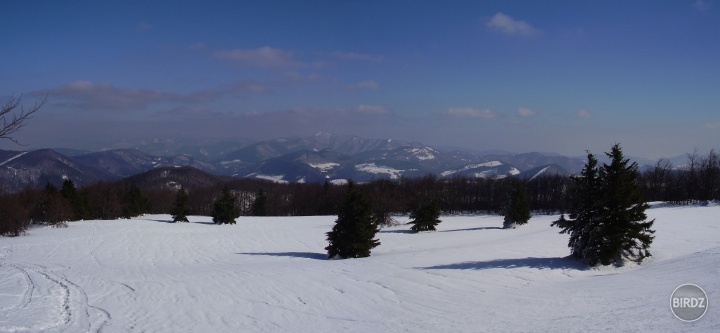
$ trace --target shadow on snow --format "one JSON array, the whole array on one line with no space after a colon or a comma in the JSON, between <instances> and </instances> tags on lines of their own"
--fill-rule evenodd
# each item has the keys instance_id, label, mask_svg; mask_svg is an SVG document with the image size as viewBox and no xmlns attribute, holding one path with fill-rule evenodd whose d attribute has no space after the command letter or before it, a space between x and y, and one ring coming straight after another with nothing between
<instances>
[{"instance_id":1,"label":"shadow on snow","mask_svg":"<svg viewBox=\"0 0 720 333\"><path fill-rule=\"evenodd\" d=\"M408 230L381 230L377 233L395 233L404 234L417 233L411 230L407 229Z\"/></svg>"},{"instance_id":2,"label":"shadow on snow","mask_svg":"<svg viewBox=\"0 0 720 333\"><path fill-rule=\"evenodd\" d=\"M187 223L189 222L175 222L171 219L144 219L147 221L163 223L168 223L173 224L177 223L180 224ZM188 223L199 224L215 225L218 223L204 221L200 221L194 222L191 221Z\"/></svg>"},{"instance_id":3,"label":"shadow on snow","mask_svg":"<svg viewBox=\"0 0 720 333\"><path fill-rule=\"evenodd\" d=\"M504 228L500 227L475 227L477 228L456 229L435 231L438 232L449 232L466 231L487 230L501 230ZM407 229L409 230L380 230L379 233L391 233L408 234L417 233L417 232Z\"/></svg>"},{"instance_id":4,"label":"shadow on snow","mask_svg":"<svg viewBox=\"0 0 720 333\"><path fill-rule=\"evenodd\" d=\"M474 228L461 229L443 230L438 232L450 232L465 231L484 230L501 230L504 228L500 227L478 227Z\"/></svg>"},{"instance_id":5,"label":"shadow on snow","mask_svg":"<svg viewBox=\"0 0 720 333\"><path fill-rule=\"evenodd\" d=\"M163 223L176 223L171 219L144 219L147 221Z\"/></svg>"},{"instance_id":6,"label":"shadow on snow","mask_svg":"<svg viewBox=\"0 0 720 333\"><path fill-rule=\"evenodd\" d=\"M303 258L319 260L327 260L328 258L326 253L302 252L261 252L259 253L236 253L244 255L265 256L289 257L299 258Z\"/></svg>"},{"instance_id":7,"label":"shadow on snow","mask_svg":"<svg viewBox=\"0 0 720 333\"><path fill-rule=\"evenodd\" d=\"M426 267L421 267L421 269L457 269L462 270L471 269L480 270L500 268L508 269L526 267L526 268L547 269L567 269L586 270L587 266L577 259L569 257L539 258L534 257L511 259L501 259L485 261L474 261Z\"/></svg>"}]
</instances>

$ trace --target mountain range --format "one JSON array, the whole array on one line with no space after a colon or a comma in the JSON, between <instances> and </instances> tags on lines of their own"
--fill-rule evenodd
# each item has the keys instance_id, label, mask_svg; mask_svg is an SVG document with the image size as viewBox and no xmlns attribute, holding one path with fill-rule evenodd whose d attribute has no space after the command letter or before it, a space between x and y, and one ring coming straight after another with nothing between
<instances>
[{"instance_id":1,"label":"mountain range","mask_svg":"<svg viewBox=\"0 0 720 333\"><path fill-rule=\"evenodd\" d=\"M231 141L198 145L167 139L142 140L134 143L127 141L99 151L82 151L58 148L29 151L0 151L0 192L15 192L27 187L37 187L49 182L59 184L67 177L80 186L103 180L121 179L162 167L189 166L213 175L265 179L277 182L325 182L341 183L349 179L361 182L376 179L395 179L435 174L440 177L464 176L468 177L499 178L514 176L528 179L541 174L558 174L565 175L579 173L584 163L583 158L562 156L557 154L535 152L518 154L496 152L474 153L457 149L452 150L436 148L421 143L386 139L370 139L326 133L317 133L311 136L284 138L254 142L248 141Z\"/></svg>"}]
</instances>

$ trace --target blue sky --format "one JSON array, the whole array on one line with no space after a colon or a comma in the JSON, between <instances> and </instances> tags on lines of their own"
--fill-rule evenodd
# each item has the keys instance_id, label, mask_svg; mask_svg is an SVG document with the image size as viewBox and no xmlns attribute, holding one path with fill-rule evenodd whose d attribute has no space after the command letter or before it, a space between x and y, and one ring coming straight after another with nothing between
<instances>
[{"instance_id":1,"label":"blue sky","mask_svg":"<svg viewBox=\"0 0 720 333\"><path fill-rule=\"evenodd\" d=\"M698 148L702 153L720 146L720 1L407 1L10 1L5 2L0 13L0 35L5 45L0 53L0 97L21 96L26 106L45 95L49 101L16 137L27 147L0 141L0 149L30 149L48 147L94 148L121 139L173 137L207 140L243 138L266 139L309 134L321 131L375 138L390 138L480 150L497 149L519 152L542 151L581 156L588 149L598 154L619 141L629 155L652 158L677 156Z\"/></svg>"}]
</instances>

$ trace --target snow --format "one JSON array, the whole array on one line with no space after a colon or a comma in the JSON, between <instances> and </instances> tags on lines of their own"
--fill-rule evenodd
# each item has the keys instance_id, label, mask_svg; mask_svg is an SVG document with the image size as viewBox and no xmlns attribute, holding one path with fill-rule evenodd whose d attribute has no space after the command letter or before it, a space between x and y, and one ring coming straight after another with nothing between
<instances>
[{"instance_id":1,"label":"snow","mask_svg":"<svg viewBox=\"0 0 720 333\"><path fill-rule=\"evenodd\" d=\"M482 163L476 164L471 164L464 167L458 170L455 170L445 171L441 173L441 176L446 177L453 174L460 172L478 168L487 167L497 167L503 165L503 163L498 161L491 161L489 162ZM481 176L476 176L479 177Z\"/></svg>"},{"instance_id":2,"label":"snow","mask_svg":"<svg viewBox=\"0 0 720 333\"><path fill-rule=\"evenodd\" d=\"M253 176L256 178L261 179L268 180L276 183L285 184L289 183L289 181L284 180L284 175L272 175L254 174Z\"/></svg>"},{"instance_id":3,"label":"snow","mask_svg":"<svg viewBox=\"0 0 720 333\"><path fill-rule=\"evenodd\" d=\"M391 179L397 179L402 175L403 170L399 170L395 169L389 167L379 166L374 163L366 163L362 164L359 164L354 167L358 171L366 172L376 174L388 174Z\"/></svg>"},{"instance_id":4,"label":"snow","mask_svg":"<svg viewBox=\"0 0 720 333\"><path fill-rule=\"evenodd\" d=\"M544 168L539 171L528 180L531 181L545 172L549 167L549 166Z\"/></svg>"},{"instance_id":5,"label":"snow","mask_svg":"<svg viewBox=\"0 0 720 333\"><path fill-rule=\"evenodd\" d=\"M348 184L349 181L346 179L333 179L332 181L331 179L329 183L335 185L344 185Z\"/></svg>"},{"instance_id":6,"label":"snow","mask_svg":"<svg viewBox=\"0 0 720 333\"><path fill-rule=\"evenodd\" d=\"M332 170L332 169L340 166L341 165L337 163L333 163L329 162L331 163L318 163L314 164L312 163L308 163L308 165L323 172L326 172Z\"/></svg>"},{"instance_id":7,"label":"snow","mask_svg":"<svg viewBox=\"0 0 720 333\"><path fill-rule=\"evenodd\" d=\"M209 217L190 216L191 223L172 224L168 215L150 215L129 220L72 222L65 230L46 227L29 230L26 236L0 239L0 332L422 332L564 332L569 331L652 332L677 331L716 332L720 330L720 307L711 305L703 318L693 323L680 322L670 312L670 294L683 283L696 283L707 292L709 305L720 299L720 207L664 207L647 210L649 217L655 219L656 238L651 249L653 257L644 264L620 267L586 268L568 257L567 237L548 225L558 216L534 216L527 225L510 230L502 230L502 216L443 216L437 232L411 234L407 225L383 229L378 235L381 243L367 259L325 260L326 232L331 229L336 217L241 217L235 225L213 225Z\"/></svg>"},{"instance_id":8,"label":"snow","mask_svg":"<svg viewBox=\"0 0 720 333\"><path fill-rule=\"evenodd\" d=\"M488 178L493 177L497 175L497 170L495 169L490 169L492 170L487 170L479 173L475 173L475 177L480 178Z\"/></svg>"},{"instance_id":9,"label":"snow","mask_svg":"<svg viewBox=\"0 0 720 333\"><path fill-rule=\"evenodd\" d=\"M7 160L0 163L0 166L2 166L24 155L28 153L29 152L21 152L17 155L15 155L15 156L8 159Z\"/></svg>"},{"instance_id":10,"label":"snow","mask_svg":"<svg viewBox=\"0 0 720 333\"><path fill-rule=\"evenodd\" d=\"M238 164L242 163L242 160L238 159L234 159L236 160L224 161L223 160L220 164L224 166L230 165L233 164Z\"/></svg>"},{"instance_id":11,"label":"snow","mask_svg":"<svg viewBox=\"0 0 720 333\"><path fill-rule=\"evenodd\" d=\"M437 158L432 154L438 152L433 149L428 147L426 147L421 149L417 148L410 149L409 152L413 154L413 156L419 160L431 160Z\"/></svg>"}]
</instances>

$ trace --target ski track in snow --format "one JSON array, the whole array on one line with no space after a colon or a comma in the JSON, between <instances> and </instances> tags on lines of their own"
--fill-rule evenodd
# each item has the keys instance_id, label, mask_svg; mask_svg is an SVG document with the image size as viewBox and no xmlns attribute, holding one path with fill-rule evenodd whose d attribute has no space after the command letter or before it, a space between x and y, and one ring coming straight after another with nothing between
<instances>
[{"instance_id":1,"label":"ski track in snow","mask_svg":"<svg viewBox=\"0 0 720 333\"><path fill-rule=\"evenodd\" d=\"M25 284L23 294L20 301L12 308L3 310L0 314L0 330L10 332L80 332L99 331L107 320L111 318L108 313L100 308L88 306L87 296L82 288L43 266L4 262L0 266L5 276L10 268L22 276ZM95 316L101 319L91 321L91 310ZM8 321L13 321L13 325L5 325ZM22 320L12 320L18 318Z\"/></svg>"},{"instance_id":2,"label":"ski track in snow","mask_svg":"<svg viewBox=\"0 0 720 333\"><path fill-rule=\"evenodd\" d=\"M243 217L234 225L213 225L208 217L191 217L191 223L172 224L166 215L151 215L129 220L72 222L67 229L34 228L24 237L0 238L0 332L438 332L673 331L720 332L720 308L710 306L705 317L694 323L684 323L674 318L669 309L669 294L682 283L695 283L705 288L711 304L720 297L720 239L719 207L666 207L647 210L650 219L655 218L656 238L651 250L654 256L640 266L587 268L568 257L567 237L548 225L558 216L534 216L528 225L511 230L501 230L502 216L443 216L437 232L412 234L405 225L383 229L377 236L382 243L368 259L326 260L326 234L331 228L336 217Z\"/></svg>"}]
</instances>

